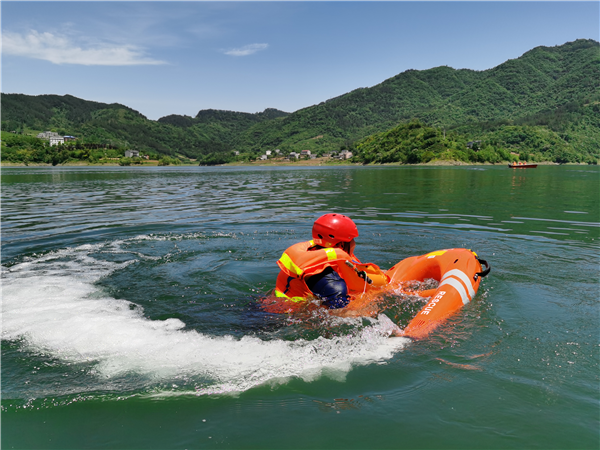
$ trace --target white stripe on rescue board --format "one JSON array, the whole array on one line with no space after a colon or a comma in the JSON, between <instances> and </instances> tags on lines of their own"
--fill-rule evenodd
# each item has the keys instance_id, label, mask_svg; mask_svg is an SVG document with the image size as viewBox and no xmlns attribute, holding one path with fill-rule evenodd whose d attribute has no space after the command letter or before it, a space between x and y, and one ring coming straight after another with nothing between
<instances>
[{"instance_id":1,"label":"white stripe on rescue board","mask_svg":"<svg viewBox=\"0 0 600 450\"><path fill-rule=\"evenodd\" d=\"M472 284L468 276L462 271L458 269L452 269L444 274L441 281L442 282L447 278L453 276L461 280L465 285L469 293L471 300L475 296L475 292L473 289Z\"/></svg>"},{"instance_id":2,"label":"white stripe on rescue board","mask_svg":"<svg viewBox=\"0 0 600 450\"><path fill-rule=\"evenodd\" d=\"M457 290L461 297L463 304L467 304L470 301L466 291L462 283L458 280L454 278L448 278L443 281L438 285L438 289L439 289L444 285L449 285L453 287Z\"/></svg>"}]
</instances>

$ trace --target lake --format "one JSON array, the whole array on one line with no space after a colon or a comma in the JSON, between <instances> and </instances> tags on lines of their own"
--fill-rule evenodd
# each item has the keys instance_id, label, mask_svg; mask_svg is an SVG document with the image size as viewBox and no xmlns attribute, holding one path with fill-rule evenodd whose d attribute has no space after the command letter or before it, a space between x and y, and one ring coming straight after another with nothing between
<instances>
[{"instance_id":1,"label":"lake","mask_svg":"<svg viewBox=\"0 0 600 450\"><path fill-rule=\"evenodd\" d=\"M536 169L510 169L498 166L416 167L108 167L2 168L2 448L60 449L103 448L222 448L457 449L556 448L599 449L600 168L593 166L541 166ZM386 269L406 257L454 247L470 248L493 267L473 300L426 339L390 338L383 319L344 319L325 313L278 315L263 312L258 303L275 285L278 258L290 244L309 239L313 220L328 211L348 214L358 225L357 257ZM398 296L382 314L404 326L393 312L411 300Z\"/></svg>"}]
</instances>

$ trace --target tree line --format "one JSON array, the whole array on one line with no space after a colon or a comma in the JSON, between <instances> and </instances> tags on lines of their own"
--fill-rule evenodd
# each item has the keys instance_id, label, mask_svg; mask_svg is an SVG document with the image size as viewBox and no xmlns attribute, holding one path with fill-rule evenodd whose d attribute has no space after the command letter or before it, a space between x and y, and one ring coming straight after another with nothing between
<instances>
[{"instance_id":1,"label":"tree line","mask_svg":"<svg viewBox=\"0 0 600 450\"><path fill-rule=\"evenodd\" d=\"M485 71L441 67L425 70L408 70L370 88L361 88L313 106L291 113L270 109L255 114L202 109L195 117L172 115L153 121L124 105L90 102L70 96L27 96L20 94L2 94L2 130L29 133L48 129L77 136L79 142L121 148L134 148L182 160L190 158L207 165L259 158L266 150L280 149L281 154L306 150L319 155L346 149L355 150L354 162L372 163L388 161L411 163L451 157L464 161L494 162L526 157L537 161L574 162L597 162L600 157L600 81L597 75L600 62L600 44L593 40L579 40L554 47L538 47L517 58ZM395 150L387 146L402 127L414 127L417 122L423 130L423 136L406 135L408 140ZM367 143L381 143L381 149L370 148ZM472 141L479 141L475 147L466 145Z\"/></svg>"}]
</instances>

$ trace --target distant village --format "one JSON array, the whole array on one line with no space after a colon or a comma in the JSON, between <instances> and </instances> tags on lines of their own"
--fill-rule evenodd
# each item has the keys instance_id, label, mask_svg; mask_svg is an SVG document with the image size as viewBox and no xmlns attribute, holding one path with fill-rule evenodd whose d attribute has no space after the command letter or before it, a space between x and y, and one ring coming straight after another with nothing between
<instances>
[{"instance_id":1,"label":"distant village","mask_svg":"<svg viewBox=\"0 0 600 450\"><path fill-rule=\"evenodd\" d=\"M68 135L62 136L56 132L48 131L38 133L36 137L40 139L44 139L49 141L49 145L53 146L66 143L66 142L75 141L78 139L76 137ZM127 158L136 158L140 157L142 158L149 159L149 155L141 155L138 150L127 149L124 155Z\"/></svg>"},{"instance_id":2,"label":"distant village","mask_svg":"<svg viewBox=\"0 0 600 450\"><path fill-rule=\"evenodd\" d=\"M57 133L58 132L48 131L37 134L37 138L48 140L50 146L61 145L71 141L77 141L76 137L67 135L62 136ZM302 159L316 159L318 156L311 154L311 150L303 150L300 152L291 152L283 159L288 161ZM353 153L348 150L343 150L338 153L336 152L326 153L322 155L322 157L331 159L346 160L352 158ZM267 150L264 154L259 157L259 160L267 160L271 158L276 158L280 157L281 149L276 149L274 150ZM140 151L129 149L125 151L125 158L143 158L148 159L148 155L140 155ZM238 151L234 151L235 156L239 156L240 152Z\"/></svg>"},{"instance_id":3,"label":"distant village","mask_svg":"<svg viewBox=\"0 0 600 450\"><path fill-rule=\"evenodd\" d=\"M62 136L55 132L48 131L37 134L37 138L49 140L49 145L52 146L56 145L63 144L70 141L74 141L77 139L73 136Z\"/></svg>"},{"instance_id":4,"label":"distant village","mask_svg":"<svg viewBox=\"0 0 600 450\"><path fill-rule=\"evenodd\" d=\"M284 159L289 160L296 160L301 158L308 159L315 159L318 157L316 155L312 155L310 150L302 150L300 153L296 152L290 152L288 156ZM334 152L330 153L326 153L321 156L327 158L344 160L352 158L352 152L346 150L342 150L339 154ZM267 160L271 157L278 157L280 153L280 149L272 150L267 150L264 154L260 156L259 160ZM234 153L237 157L240 152L236 151Z\"/></svg>"}]
</instances>

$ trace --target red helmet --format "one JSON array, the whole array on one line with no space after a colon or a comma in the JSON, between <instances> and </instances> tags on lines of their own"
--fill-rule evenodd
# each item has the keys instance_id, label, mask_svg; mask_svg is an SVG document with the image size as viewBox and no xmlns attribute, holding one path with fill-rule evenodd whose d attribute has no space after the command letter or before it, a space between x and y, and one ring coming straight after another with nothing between
<instances>
[{"instance_id":1,"label":"red helmet","mask_svg":"<svg viewBox=\"0 0 600 450\"><path fill-rule=\"evenodd\" d=\"M315 221L312 230L312 234L315 244L325 247L332 247L341 242L350 242L359 235L356 225L349 217L341 214L330 213L322 216Z\"/></svg>"}]
</instances>

